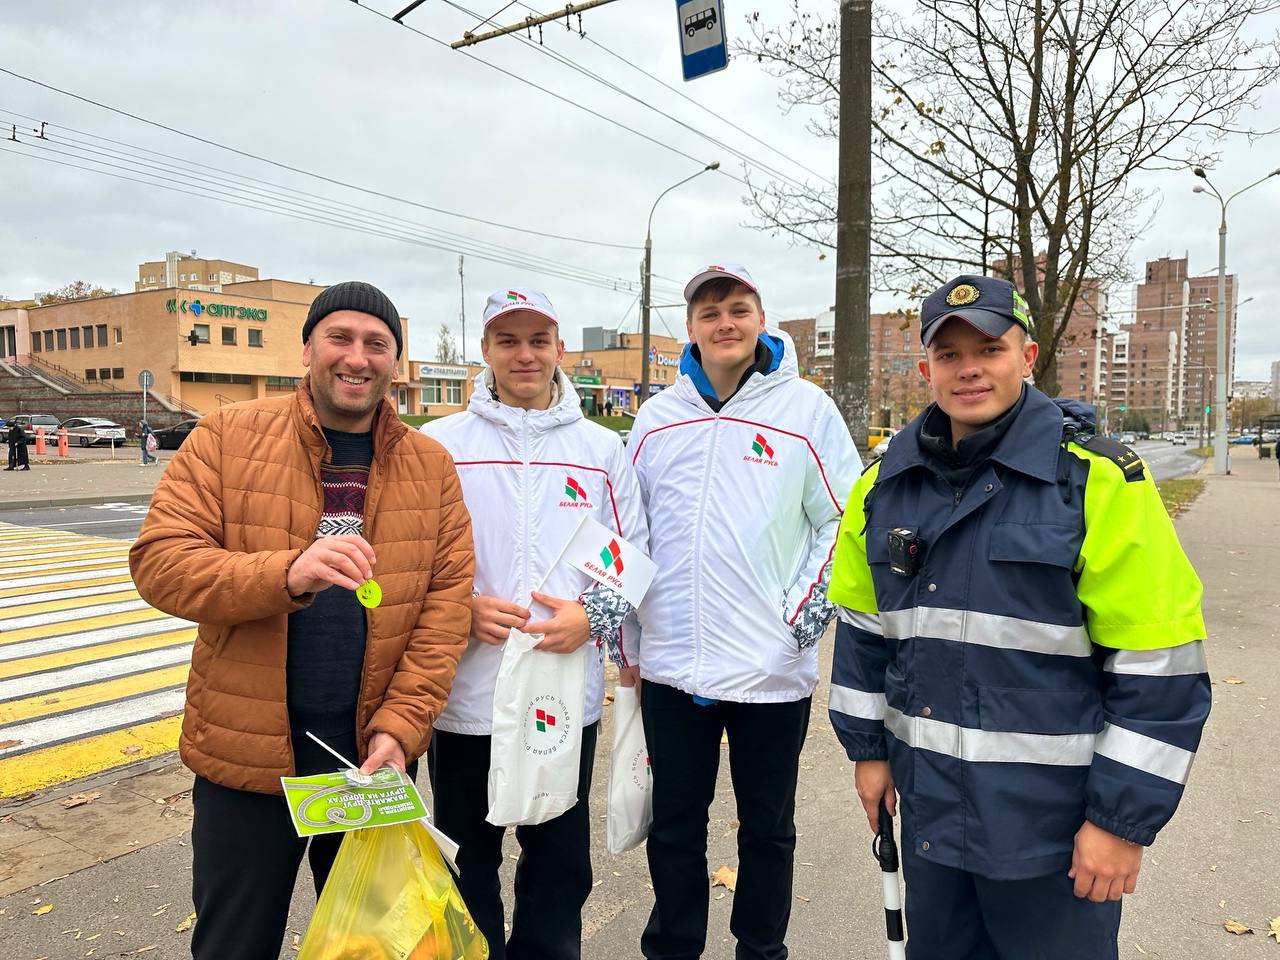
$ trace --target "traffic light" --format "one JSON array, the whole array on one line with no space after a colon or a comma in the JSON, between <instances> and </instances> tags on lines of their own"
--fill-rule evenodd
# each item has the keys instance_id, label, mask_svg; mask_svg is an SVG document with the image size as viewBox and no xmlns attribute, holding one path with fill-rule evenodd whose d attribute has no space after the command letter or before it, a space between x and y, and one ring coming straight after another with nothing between
<instances>
[{"instance_id":1,"label":"traffic light","mask_svg":"<svg viewBox=\"0 0 1280 960\"><path fill-rule=\"evenodd\" d=\"M1204 407L1204 412L1207 414L1211 412L1211 404L1207 403L1206 403Z\"/></svg>"},{"instance_id":2,"label":"traffic light","mask_svg":"<svg viewBox=\"0 0 1280 960\"><path fill-rule=\"evenodd\" d=\"M1122 412L1123 412L1127 409L1126 405L1122 404L1118 406L1118 410Z\"/></svg>"}]
</instances>

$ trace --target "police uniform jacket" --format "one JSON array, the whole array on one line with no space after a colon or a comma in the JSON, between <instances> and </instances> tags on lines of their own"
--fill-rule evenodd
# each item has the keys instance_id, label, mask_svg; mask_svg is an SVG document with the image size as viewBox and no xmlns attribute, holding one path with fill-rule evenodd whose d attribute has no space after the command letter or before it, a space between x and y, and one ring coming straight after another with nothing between
<instances>
[{"instance_id":1,"label":"police uniform jacket","mask_svg":"<svg viewBox=\"0 0 1280 960\"><path fill-rule=\"evenodd\" d=\"M834 655L829 715L851 760L888 758L904 808L904 842L929 861L997 879L1029 878L1069 868L1075 834L1086 819L1124 839L1148 845L1174 812L1184 789L1210 704L1199 581L1182 550L1157 490L1136 453L1092 434L1092 409L1069 401L1057 403L1029 386L1023 407L985 461L959 492L944 482L918 444L924 413L893 440L884 458L868 469L854 486L838 537L829 597L844 608ZM888 533L896 527L914 530L924 545L911 575L890 572Z\"/></svg>"}]
</instances>

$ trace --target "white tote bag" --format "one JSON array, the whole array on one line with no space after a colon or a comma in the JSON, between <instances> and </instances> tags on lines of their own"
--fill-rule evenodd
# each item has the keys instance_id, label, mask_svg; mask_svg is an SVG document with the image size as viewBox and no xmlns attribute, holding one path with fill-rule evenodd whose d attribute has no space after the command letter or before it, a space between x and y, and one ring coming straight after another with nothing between
<instances>
[{"instance_id":1,"label":"white tote bag","mask_svg":"<svg viewBox=\"0 0 1280 960\"><path fill-rule=\"evenodd\" d=\"M622 853L638 845L647 837L652 820L652 788L648 752L642 722L638 684L632 687L617 686L615 690L613 730L614 735L609 772L607 818L607 847L610 853Z\"/></svg>"},{"instance_id":2,"label":"white tote bag","mask_svg":"<svg viewBox=\"0 0 1280 960\"><path fill-rule=\"evenodd\" d=\"M511 629L495 685L488 795L488 822L500 826L541 824L571 809L577 802L584 710L586 657L596 653L589 643L568 654L536 651L533 647L542 638Z\"/></svg>"}]
</instances>

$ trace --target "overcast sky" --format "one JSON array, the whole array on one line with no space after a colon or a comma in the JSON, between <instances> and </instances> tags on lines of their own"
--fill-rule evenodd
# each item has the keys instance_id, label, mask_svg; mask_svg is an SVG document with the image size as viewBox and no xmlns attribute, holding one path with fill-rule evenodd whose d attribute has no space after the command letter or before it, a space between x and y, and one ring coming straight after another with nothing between
<instances>
[{"instance_id":1,"label":"overcast sky","mask_svg":"<svg viewBox=\"0 0 1280 960\"><path fill-rule=\"evenodd\" d=\"M524 284L544 289L558 307L569 348L578 346L584 325L636 328L635 290L648 211L661 191L716 159L723 165L666 196L653 219L655 303L676 303L683 280L708 261L739 260L751 267L772 320L815 315L833 302L834 259L749 228L741 160L706 140L516 38L499 38L471 49L478 62L345 0L228 0L196 5L49 1L6 6L0 17L0 66L211 141L202 144L0 73L0 120L33 126L14 113L48 122L59 140L0 152L0 294L19 298L78 279L131 291L137 264L175 249L257 265L263 276L327 283L356 277L379 284L413 323L412 357L431 359L441 321L459 332L458 243L467 243L465 303L472 358L485 296L496 288ZM586 40L553 24L543 28L544 45L664 112L791 176L835 175L835 144L811 138L800 115L781 114L776 83L745 57L723 72L686 84L681 79L675 12L658 0L622 0L585 14ZM1241 275L1241 296L1256 298L1239 309L1238 377L1263 380L1280 354L1280 326L1271 318L1280 296L1274 229L1280 209L1280 177L1231 208L1228 269ZM1151 229L1132 252L1136 273L1147 258L1188 255L1196 273L1216 270L1217 208L1183 171L1146 177L1162 198ZM233 190L202 164L317 195L291 198L322 220L363 218L369 231L432 237L441 249L267 213L260 206L283 203L278 187L259 184L259 209L218 202L213 193ZM1232 190L1280 166L1280 137L1227 144L1214 182ZM67 163L170 164L207 179L184 195L153 182L174 170L114 171L149 183L130 182L25 156L34 152ZM451 41L476 23L445 0L428 0L405 21L433 37ZM316 180L237 155L232 148L423 205L495 222L488 226ZM754 8L775 21L788 14L785 0L725 0L729 36L745 36L744 17ZM1256 127L1280 126L1280 91L1272 91L1250 122ZM725 118L717 119L617 59L623 57ZM528 80L651 138L655 143L519 81ZM588 285L538 269L532 258L564 272L597 278ZM363 7L394 14L401 0L368 0ZM680 335L683 311L665 308L660 315ZM518 20L526 11L516 2L499 20ZM776 153L724 123L725 119L777 149ZM481 260L481 249L517 265ZM876 298L876 310L908 305ZM633 285L629 290L610 289L610 278Z\"/></svg>"}]
</instances>

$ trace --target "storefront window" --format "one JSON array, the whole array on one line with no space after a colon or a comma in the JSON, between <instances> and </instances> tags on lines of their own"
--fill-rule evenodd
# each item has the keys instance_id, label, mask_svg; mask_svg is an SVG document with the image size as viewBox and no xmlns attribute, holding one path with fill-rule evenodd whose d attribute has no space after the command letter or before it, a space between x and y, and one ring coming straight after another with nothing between
<instances>
[{"instance_id":1,"label":"storefront window","mask_svg":"<svg viewBox=\"0 0 1280 960\"><path fill-rule=\"evenodd\" d=\"M462 401L462 382L454 380L446 381L446 396L445 403L453 405L461 405Z\"/></svg>"},{"instance_id":2,"label":"storefront window","mask_svg":"<svg viewBox=\"0 0 1280 960\"><path fill-rule=\"evenodd\" d=\"M424 404L438 404L442 402L441 383L438 379L429 379L424 381L425 385L421 391L421 402Z\"/></svg>"}]
</instances>

